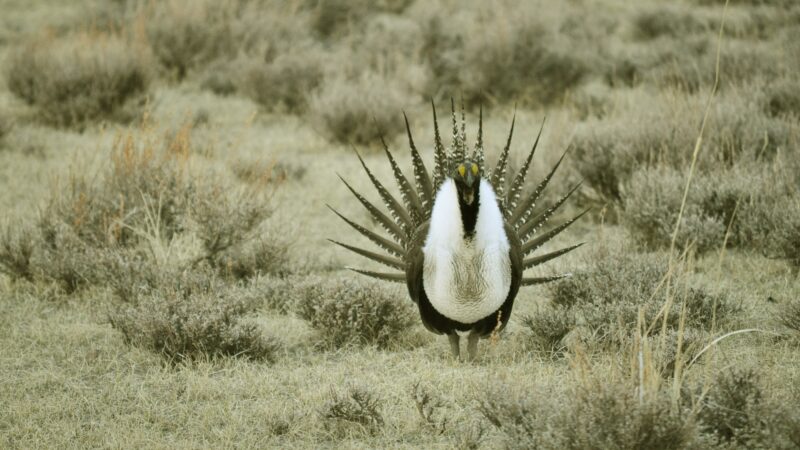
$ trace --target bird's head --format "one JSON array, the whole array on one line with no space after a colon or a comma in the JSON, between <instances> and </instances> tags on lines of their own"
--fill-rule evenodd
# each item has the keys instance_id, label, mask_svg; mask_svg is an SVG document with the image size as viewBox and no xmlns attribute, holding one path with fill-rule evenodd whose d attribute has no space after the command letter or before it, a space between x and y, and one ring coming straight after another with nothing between
<instances>
[{"instance_id":1,"label":"bird's head","mask_svg":"<svg viewBox=\"0 0 800 450\"><path fill-rule=\"evenodd\" d=\"M480 166L476 163L468 160L455 164L451 176L455 182L457 189L459 195L466 205L470 205L474 202L482 173Z\"/></svg>"}]
</instances>

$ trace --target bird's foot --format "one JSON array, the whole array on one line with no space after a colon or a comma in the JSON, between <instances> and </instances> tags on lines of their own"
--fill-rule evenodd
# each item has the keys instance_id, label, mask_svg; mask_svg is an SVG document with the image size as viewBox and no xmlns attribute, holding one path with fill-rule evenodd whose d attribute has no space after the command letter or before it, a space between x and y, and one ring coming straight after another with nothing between
<instances>
[{"instance_id":1,"label":"bird's foot","mask_svg":"<svg viewBox=\"0 0 800 450\"><path fill-rule=\"evenodd\" d=\"M455 359L459 359L460 355L460 338L458 334L454 333L447 336L450 344L452 354Z\"/></svg>"},{"instance_id":2,"label":"bird's foot","mask_svg":"<svg viewBox=\"0 0 800 450\"><path fill-rule=\"evenodd\" d=\"M467 347L468 357L468 361L475 361L477 357L477 351L479 336L478 334L471 333L468 337Z\"/></svg>"}]
</instances>

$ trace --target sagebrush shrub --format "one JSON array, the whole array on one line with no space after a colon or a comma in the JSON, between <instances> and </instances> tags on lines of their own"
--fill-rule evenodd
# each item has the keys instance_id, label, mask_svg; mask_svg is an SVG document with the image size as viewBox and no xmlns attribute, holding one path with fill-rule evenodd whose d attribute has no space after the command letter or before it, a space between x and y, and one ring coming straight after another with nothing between
<instances>
[{"instance_id":1,"label":"sagebrush shrub","mask_svg":"<svg viewBox=\"0 0 800 450\"><path fill-rule=\"evenodd\" d=\"M312 51L302 51L297 50L279 55L272 61L250 63L244 71L242 83L242 91L268 110L293 113L302 113L307 109L309 96L321 83L323 78L322 63L322 56Z\"/></svg>"},{"instance_id":2,"label":"sagebrush shrub","mask_svg":"<svg viewBox=\"0 0 800 450\"><path fill-rule=\"evenodd\" d=\"M759 249L769 257L784 259L796 270L800 267L800 200L796 193L783 196L773 191L768 191L758 199L758 203L752 203L743 211L741 228L743 236L752 237L753 248ZM772 202L768 200L768 194L772 194Z\"/></svg>"},{"instance_id":3,"label":"sagebrush shrub","mask_svg":"<svg viewBox=\"0 0 800 450\"><path fill-rule=\"evenodd\" d=\"M781 116L789 116L800 117L800 80L790 78L777 81L767 86L764 93L763 106L764 111L772 117Z\"/></svg>"},{"instance_id":4,"label":"sagebrush shrub","mask_svg":"<svg viewBox=\"0 0 800 450\"><path fill-rule=\"evenodd\" d=\"M690 12L663 6L645 10L638 13L633 20L633 25L634 35L640 39L654 39L662 36L677 37L682 37L687 34L705 30L706 28L702 21Z\"/></svg>"},{"instance_id":5,"label":"sagebrush shrub","mask_svg":"<svg viewBox=\"0 0 800 450\"><path fill-rule=\"evenodd\" d=\"M35 246L32 258L35 276L44 280L58 283L66 293L71 293L83 286L89 285L99 281L102 267L101 258L102 251L86 242L70 225L62 221L58 217L42 214L37 227L38 236L34 239Z\"/></svg>"},{"instance_id":6,"label":"sagebrush shrub","mask_svg":"<svg viewBox=\"0 0 800 450\"><path fill-rule=\"evenodd\" d=\"M110 118L123 118L125 105L147 93L150 79L147 52L116 35L90 34L80 34L61 38L44 38L27 44L13 51L7 62L6 81L10 91L36 109L37 113L45 122L59 126L79 126L91 121Z\"/></svg>"},{"instance_id":7,"label":"sagebrush shrub","mask_svg":"<svg viewBox=\"0 0 800 450\"><path fill-rule=\"evenodd\" d=\"M288 275L291 257L289 241L272 232L270 233L263 233L217 254L213 260L213 266L218 268L222 274L238 279L251 279L260 275Z\"/></svg>"},{"instance_id":8,"label":"sagebrush shrub","mask_svg":"<svg viewBox=\"0 0 800 450\"><path fill-rule=\"evenodd\" d=\"M681 172L673 170L644 170L633 174L629 182L628 194L624 200L621 221L631 233L636 241L645 248L650 249L668 248L671 244L680 209L687 176ZM721 248L732 213L737 201L747 193L743 189L726 193L723 200L716 192L713 181L706 182L700 175L690 192L691 196L683 213L679 231L675 241L678 248L684 248L691 243L700 252ZM729 205L729 199L733 199L733 205Z\"/></svg>"},{"instance_id":9,"label":"sagebrush shrub","mask_svg":"<svg viewBox=\"0 0 800 450\"><path fill-rule=\"evenodd\" d=\"M699 129L703 105L696 96L687 99L659 96L653 98L655 104L640 100L624 112L588 121L577 128L571 144L573 159L576 163L576 169L596 195L597 200L619 204L629 195L636 195L637 186L629 182L634 173L646 169L667 171L671 169L686 174L690 164ZM769 117L753 106L748 95L723 97L713 105L704 134L703 146L697 164L697 172L719 172L721 168L735 169L738 165L751 165L755 162L774 160L782 152L793 152L796 142L797 125L783 117ZM641 103L649 104L647 108L640 108ZM730 184L736 180L721 180Z\"/></svg>"},{"instance_id":10,"label":"sagebrush shrub","mask_svg":"<svg viewBox=\"0 0 800 450\"><path fill-rule=\"evenodd\" d=\"M31 260L35 246L34 233L30 228L30 224L21 222L9 223L5 224L0 232L0 273L4 273L13 279L24 279L29 281L33 281L33 269Z\"/></svg>"},{"instance_id":11,"label":"sagebrush shrub","mask_svg":"<svg viewBox=\"0 0 800 450\"><path fill-rule=\"evenodd\" d=\"M684 248L691 243L698 252L720 249L724 241L729 246L757 250L772 257L785 259L793 266L798 267L798 237L800 233L800 205L796 195L797 181L793 179L794 162L775 161L769 164L740 164L730 169L718 169L696 174L689 192L676 242L677 248ZM620 214L620 220L639 244L648 249L668 248L671 244L686 181L686 174L675 170L651 169L635 172L630 179Z\"/></svg>"},{"instance_id":12,"label":"sagebrush shrub","mask_svg":"<svg viewBox=\"0 0 800 450\"><path fill-rule=\"evenodd\" d=\"M6 138L13 128L13 124L11 118L6 114L0 111L0 150L4 147Z\"/></svg>"},{"instance_id":13,"label":"sagebrush shrub","mask_svg":"<svg viewBox=\"0 0 800 450\"><path fill-rule=\"evenodd\" d=\"M758 437L764 425L760 410L764 399L757 375L752 369L734 369L719 374L704 404L699 416L705 430L714 436L718 441L725 442L733 441L745 446Z\"/></svg>"},{"instance_id":14,"label":"sagebrush shrub","mask_svg":"<svg viewBox=\"0 0 800 450\"><path fill-rule=\"evenodd\" d=\"M800 299L791 299L787 304L783 306L777 316L778 321L790 330L795 334L800 335Z\"/></svg>"},{"instance_id":15,"label":"sagebrush shrub","mask_svg":"<svg viewBox=\"0 0 800 450\"><path fill-rule=\"evenodd\" d=\"M422 38L420 56L427 66L431 76L429 91L439 99L462 96L468 104L517 102L529 106L546 105L560 100L589 74L592 57L572 36L557 30L558 22L549 20L519 5L498 5L491 9L464 10L451 5L450 8L439 5L425 9L419 3L416 14Z\"/></svg>"},{"instance_id":16,"label":"sagebrush shrub","mask_svg":"<svg viewBox=\"0 0 800 450\"><path fill-rule=\"evenodd\" d=\"M377 74L366 74L354 79L340 77L326 80L320 89L311 97L309 109L313 119L332 140L345 144L375 144L382 135L389 140L403 130L403 123L400 114L406 104L405 94L396 81Z\"/></svg>"},{"instance_id":17,"label":"sagebrush shrub","mask_svg":"<svg viewBox=\"0 0 800 450\"><path fill-rule=\"evenodd\" d=\"M189 71L222 55L236 53L236 41L232 28L235 15L235 5L229 2L170 0L152 3L145 15L145 30L152 50L159 62L179 80L184 78Z\"/></svg>"},{"instance_id":18,"label":"sagebrush shrub","mask_svg":"<svg viewBox=\"0 0 800 450\"><path fill-rule=\"evenodd\" d=\"M494 36L490 39L474 36L467 41L464 56L466 69L459 70L461 86L468 100L518 101L527 105L545 105L560 99L586 76L589 70L584 59L570 45L569 41L556 39L556 35L544 26L542 22L529 17L512 22L512 29L507 36Z\"/></svg>"},{"instance_id":19,"label":"sagebrush shrub","mask_svg":"<svg viewBox=\"0 0 800 450\"><path fill-rule=\"evenodd\" d=\"M571 308L560 306L555 307L540 309L536 314L525 316L522 320L522 325L527 328L530 335L530 343L534 349L540 350L552 354L557 354L565 347L564 338L576 328L576 320L575 313Z\"/></svg>"},{"instance_id":20,"label":"sagebrush shrub","mask_svg":"<svg viewBox=\"0 0 800 450\"><path fill-rule=\"evenodd\" d=\"M635 122L637 126L632 126L630 121L611 118L590 122L578 128L571 144L572 157L577 165L577 171L585 179L588 186L594 190L599 200L609 202L621 202L627 193L626 186L632 173L639 168L663 164L670 166L682 166L689 158L693 139L687 135L690 129L686 124L675 120L665 121L660 112L653 111L649 112L641 111L646 118L641 118Z\"/></svg>"},{"instance_id":21,"label":"sagebrush shrub","mask_svg":"<svg viewBox=\"0 0 800 450\"><path fill-rule=\"evenodd\" d=\"M259 300L236 287L229 287L216 280L214 273L209 271L173 272L161 274L157 286L140 289L134 302L121 304L108 315L111 325L122 333L126 342L158 352L173 362L201 357L234 356L257 360L274 361L279 344L275 339L265 336L259 326L245 319L257 308Z\"/></svg>"},{"instance_id":22,"label":"sagebrush shrub","mask_svg":"<svg viewBox=\"0 0 800 450\"><path fill-rule=\"evenodd\" d=\"M350 280L324 281L318 280L314 283L306 283L298 294L295 307L297 315L308 322L319 333L320 345L324 347L339 348L351 345L374 345L380 348L384 348L396 343L415 322L413 312L406 299L387 291L385 287L375 283L358 283Z\"/></svg>"},{"instance_id":23,"label":"sagebrush shrub","mask_svg":"<svg viewBox=\"0 0 800 450\"><path fill-rule=\"evenodd\" d=\"M668 262L666 256L657 254L614 253L607 250L596 252L589 267L575 272L571 277L552 284L548 288L552 306L522 321L534 347L550 351L564 347L563 338L574 329L585 329L599 344L616 346L627 342L638 321L640 307L643 311L646 324L652 324L664 304L664 287L654 296L666 273ZM685 300L687 310L686 323L687 333L710 328L714 314L717 324L725 324L737 310L725 293L713 294L694 285L684 277L673 274L671 294L674 298L672 306L667 312L667 331L678 331L682 305ZM660 332L662 316L658 320L659 327L653 327L653 333Z\"/></svg>"},{"instance_id":24,"label":"sagebrush shrub","mask_svg":"<svg viewBox=\"0 0 800 450\"><path fill-rule=\"evenodd\" d=\"M319 411L321 416L324 420L334 423L347 423L356 424L371 432L377 431L384 423L383 417L380 410L382 401L374 392L364 385L351 384L346 386L343 393L332 388L328 400Z\"/></svg>"},{"instance_id":25,"label":"sagebrush shrub","mask_svg":"<svg viewBox=\"0 0 800 450\"><path fill-rule=\"evenodd\" d=\"M189 207L195 233L203 247L204 253L203 258L214 265L222 265L233 268L235 262L231 261L233 255L230 251L235 249L243 243L254 238L259 226L268 218L271 212L265 200L255 192L241 191L236 191L219 183L211 183L195 187Z\"/></svg>"},{"instance_id":26,"label":"sagebrush shrub","mask_svg":"<svg viewBox=\"0 0 800 450\"><path fill-rule=\"evenodd\" d=\"M448 427L448 418L445 401L429 386L425 385L420 382L416 382L410 391L423 424L435 431L442 434Z\"/></svg>"},{"instance_id":27,"label":"sagebrush shrub","mask_svg":"<svg viewBox=\"0 0 800 450\"><path fill-rule=\"evenodd\" d=\"M143 129L141 135L132 133L117 140L109 161L99 173L74 175L53 192L35 223L27 245L32 247L29 257L19 245L15 230L6 236L5 267L25 277L24 261L29 261L28 274L45 280L56 281L70 292L87 285L110 285L127 301L131 301L129 278L144 277L138 281L149 281L147 265L193 267L207 264L223 275L240 279L285 272L288 261L288 239L283 238L278 230L260 228L272 211L267 191L273 187L270 178L259 182L260 194L240 189L236 184L204 173L190 173L187 161L192 150L189 128L185 128L166 140ZM199 245L185 245L188 241Z\"/></svg>"},{"instance_id":28,"label":"sagebrush shrub","mask_svg":"<svg viewBox=\"0 0 800 450\"><path fill-rule=\"evenodd\" d=\"M370 15L383 12L400 14L414 1L408 0L380 0L376 1L362 0L310 0L311 14L310 23L311 29L324 38L335 37L344 34L359 25Z\"/></svg>"},{"instance_id":29,"label":"sagebrush shrub","mask_svg":"<svg viewBox=\"0 0 800 450\"><path fill-rule=\"evenodd\" d=\"M697 435L693 417L687 411L674 409L666 392L660 392L655 396L647 396L644 402L636 395L634 387L623 382L605 380L590 387L570 388L568 402L563 393L545 392L530 392L521 395L496 389L479 400L479 411L487 420L507 437L505 444L510 448L579 449L647 449L651 448L678 449L686 448L696 441Z\"/></svg>"}]
</instances>

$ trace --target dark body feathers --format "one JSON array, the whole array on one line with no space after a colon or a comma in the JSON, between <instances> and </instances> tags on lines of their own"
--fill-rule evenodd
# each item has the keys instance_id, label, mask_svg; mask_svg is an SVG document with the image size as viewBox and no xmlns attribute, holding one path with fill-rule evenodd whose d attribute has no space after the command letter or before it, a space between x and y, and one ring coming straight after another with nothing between
<instances>
[{"instance_id":1,"label":"dark body feathers","mask_svg":"<svg viewBox=\"0 0 800 450\"><path fill-rule=\"evenodd\" d=\"M362 274L387 281L405 282L411 299L417 304L423 324L434 333L453 335L457 332L468 332L472 335L484 337L505 327L510 316L514 301L520 287L557 280L565 275L524 278L523 272L575 249L579 244L540 255L530 255L573 223L581 214L545 232L540 232L553 214L576 189L571 190L548 207L538 207L538 200L560 163L561 159L534 189L525 195L525 181L542 130L519 171L511 180L507 179L508 154L514 127L514 121L496 167L489 174L485 171L482 131L482 112L475 149L468 155L463 114L460 130L453 107L453 140L446 152L442 143L434 107L434 170L429 174L413 140L407 118L406 124L413 165L413 181L404 175L384 142L384 149L400 192L400 201L376 179L359 155L360 162L376 189L389 214L383 212L345 182L348 188L389 236L384 237L354 222L335 211L345 222L384 251L384 255L335 241L338 245L399 272L380 272L352 269ZM490 313L470 323L461 322L438 311L425 289L425 244L431 228L431 215L441 186L449 179L468 179L488 181L495 196L502 219L502 231L498 224L496 233L504 233L508 243L508 261L510 265L510 285L504 302ZM480 189L474 187L466 197L459 196L460 221L466 246L474 238L481 202L494 200L480 198ZM500 292L496 292L496 300L502 300Z\"/></svg>"}]
</instances>

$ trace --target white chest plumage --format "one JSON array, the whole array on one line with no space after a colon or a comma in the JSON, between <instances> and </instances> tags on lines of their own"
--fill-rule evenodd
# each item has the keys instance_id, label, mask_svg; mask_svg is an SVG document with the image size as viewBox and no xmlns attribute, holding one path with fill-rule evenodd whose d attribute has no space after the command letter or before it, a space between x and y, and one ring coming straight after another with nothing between
<instances>
[{"instance_id":1,"label":"white chest plumage","mask_svg":"<svg viewBox=\"0 0 800 450\"><path fill-rule=\"evenodd\" d=\"M427 296L434 308L445 317L464 323L473 323L495 312L504 302L510 289L511 275L508 238L505 233L503 217L491 186L486 180L480 180L479 205L474 236L466 240L461 217L456 187L453 179L447 179L436 194L431 216L428 235L423 248L424 259L423 284Z\"/></svg>"}]
</instances>

